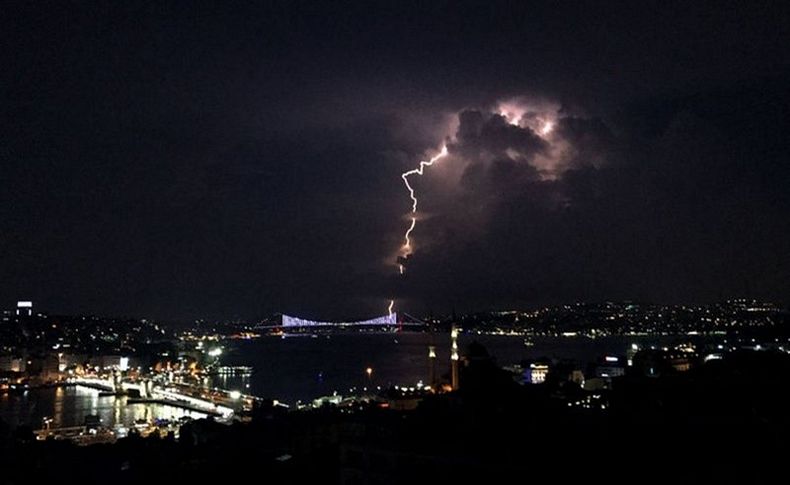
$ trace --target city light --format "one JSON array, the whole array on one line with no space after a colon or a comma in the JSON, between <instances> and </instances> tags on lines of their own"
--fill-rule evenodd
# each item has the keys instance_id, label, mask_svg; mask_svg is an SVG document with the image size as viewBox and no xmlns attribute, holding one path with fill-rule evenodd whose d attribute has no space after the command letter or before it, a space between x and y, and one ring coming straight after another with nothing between
<instances>
[{"instance_id":1,"label":"city light","mask_svg":"<svg viewBox=\"0 0 790 485\"><path fill-rule=\"evenodd\" d=\"M333 322L325 321L314 321L295 317L283 314L281 318L282 327L286 328L309 327L337 327L360 326L376 326L397 325L397 313L391 312L386 315L366 320L360 321Z\"/></svg>"},{"instance_id":2,"label":"city light","mask_svg":"<svg viewBox=\"0 0 790 485\"><path fill-rule=\"evenodd\" d=\"M451 330L451 361L458 361L460 357L459 356L457 339L459 334L458 329L454 326Z\"/></svg>"}]
</instances>

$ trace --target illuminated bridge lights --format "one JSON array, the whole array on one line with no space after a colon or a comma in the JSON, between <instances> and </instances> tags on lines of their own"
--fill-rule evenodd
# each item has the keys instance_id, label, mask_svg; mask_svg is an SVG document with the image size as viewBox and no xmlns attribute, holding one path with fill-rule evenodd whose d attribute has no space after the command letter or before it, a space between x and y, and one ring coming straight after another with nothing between
<instances>
[{"instance_id":1,"label":"illuminated bridge lights","mask_svg":"<svg viewBox=\"0 0 790 485\"><path fill-rule=\"evenodd\" d=\"M389 314L371 319L360 321L342 322L313 321L282 314L282 327L287 328L310 327L339 327L362 326L385 326L398 324L396 311Z\"/></svg>"}]
</instances>

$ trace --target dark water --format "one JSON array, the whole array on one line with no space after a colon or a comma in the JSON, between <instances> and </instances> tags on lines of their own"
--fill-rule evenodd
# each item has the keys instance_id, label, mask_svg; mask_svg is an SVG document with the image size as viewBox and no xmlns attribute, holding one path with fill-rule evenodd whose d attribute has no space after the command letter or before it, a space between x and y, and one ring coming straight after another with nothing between
<instances>
[{"instance_id":1,"label":"dark water","mask_svg":"<svg viewBox=\"0 0 790 485\"><path fill-rule=\"evenodd\" d=\"M347 333L313 338L309 336L283 338L271 337L228 343L222 357L222 364L251 366L255 369L251 376L214 377L213 386L276 399L292 404L299 400L306 402L334 391L346 396L352 387L357 388L396 385L413 386L419 381L427 381L428 367L428 344L437 347L437 377L449 373L450 334L403 332L398 333ZM0 394L0 417L12 425L24 423L40 428L42 417L53 417L55 426L81 425L86 415L99 415L106 426L118 424L132 425L136 419L177 418L189 413L169 406L136 404L127 406L125 398L99 397L97 391L80 387L29 391L25 394ZM525 347L523 337L474 335L461 334L459 341L462 355L466 346L475 339L483 344L500 365L517 363L524 359L545 357L572 358L585 363L605 354L623 354L632 342L644 345L669 343L675 338L611 337L592 340L585 338L536 338L532 347ZM369 379L365 371L369 366L374 370Z\"/></svg>"},{"instance_id":2,"label":"dark water","mask_svg":"<svg viewBox=\"0 0 790 485\"><path fill-rule=\"evenodd\" d=\"M270 337L247 341L236 341L223 356L223 363L230 365L250 365L255 368L246 391L258 396L274 398L289 403L308 400L337 391L346 395L352 387L357 388L396 385L414 386L420 380L427 381L428 365L428 344L437 346L437 375L441 376L449 372L450 334L400 332L396 334L388 333L359 333L335 334L313 338L306 336L282 338ZM500 365L518 363L523 359L546 357L571 358L586 362L608 353L623 354L633 341L647 344L667 342L668 338L616 337L601 338L593 340L585 338L544 338L534 339L535 346L525 347L523 337L461 334L459 341L461 352L473 339L483 344ZM223 386L245 390L243 386L228 379ZM374 370L369 380L365 371L368 366Z\"/></svg>"}]
</instances>

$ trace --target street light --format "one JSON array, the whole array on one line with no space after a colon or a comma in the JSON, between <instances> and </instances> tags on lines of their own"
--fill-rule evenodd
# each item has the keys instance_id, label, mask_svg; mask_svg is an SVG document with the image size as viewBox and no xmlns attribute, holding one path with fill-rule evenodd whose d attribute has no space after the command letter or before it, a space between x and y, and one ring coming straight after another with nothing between
<instances>
[{"instance_id":1,"label":"street light","mask_svg":"<svg viewBox=\"0 0 790 485\"><path fill-rule=\"evenodd\" d=\"M372 367L367 367L366 372L368 379L371 380L372 375L373 371Z\"/></svg>"}]
</instances>

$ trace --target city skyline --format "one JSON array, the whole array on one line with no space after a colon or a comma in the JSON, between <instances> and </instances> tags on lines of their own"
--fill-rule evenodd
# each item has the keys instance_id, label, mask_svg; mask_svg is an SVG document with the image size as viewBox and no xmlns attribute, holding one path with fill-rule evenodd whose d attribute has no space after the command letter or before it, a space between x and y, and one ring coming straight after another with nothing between
<instances>
[{"instance_id":1,"label":"city skyline","mask_svg":"<svg viewBox=\"0 0 790 485\"><path fill-rule=\"evenodd\" d=\"M246 482L327 484L571 482L772 483L785 472L790 331L790 2L644 0L640 1L442 0L415 2L272 0L262 2L105 0L42 2L8 0L0 16L0 458L2 483L163 483Z\"/></svg>"}]
</instances>

